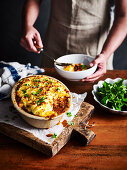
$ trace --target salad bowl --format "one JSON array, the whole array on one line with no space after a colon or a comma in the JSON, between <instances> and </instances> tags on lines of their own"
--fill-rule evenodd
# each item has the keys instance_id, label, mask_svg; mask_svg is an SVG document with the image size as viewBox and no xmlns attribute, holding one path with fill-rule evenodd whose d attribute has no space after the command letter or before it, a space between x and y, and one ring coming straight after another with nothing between
<instances>
[{"instance_id":1,"label":"salad bowl","mask_svg":"<svg viewBox=\"0 0 127 170\"><path fill-rule=\"evenodd\" d=\"M125 80L121 78L111 79L112 78L108 78L103 81L100 81L96 84L93 87L92 93L95 101L104 109L105 109L110 112L114 114L127 115L127 107L126 108L124 111L123 107L125 107L121 105L125 104L127 106L127 99L126 95L127 91L127 80ZM106 85L107 85L110 84L110 89L113 88L114 88L114 92L115 94L113 94L113 89L110 91ZM119 100L118 96L112 96L116 94L117 93L120 97L120 99ZM99 97L102 96L99 94L102 94L103 96L103 98ZM103 91L105 91L104 93L106 94L104 97ZM115 88L113 87L114 83L116 87ZM107 104L108 102L110 103L109 105ZM105 88L106 90L103 89ZM111 92L112 94L110 95ZM122 92L121 90L122 88ZM113 102L110 102L111 101Z\"/></svg>"}]
</instances>

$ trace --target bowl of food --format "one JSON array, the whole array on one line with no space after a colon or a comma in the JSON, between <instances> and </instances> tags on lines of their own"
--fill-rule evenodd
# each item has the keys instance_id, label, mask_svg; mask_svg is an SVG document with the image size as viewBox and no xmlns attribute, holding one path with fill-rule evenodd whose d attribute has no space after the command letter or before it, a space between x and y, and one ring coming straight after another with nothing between
<instances>
[{"instance_id":1,"label":"bowl of food","mask_svg":"<svg viewBox=\"0 0 127 170\"><path fill-rule=\"evenodd\" d=\"M96 71L97 67L97 65L92 66L94 67L89 67L89 63L94 60L94 57L88 55L80 54L69 54L71 55L66 55L59 57L56 61L56 62L65 63L70 63L70 65L64 66L60 66L54 63L55 68L59 75L60 75L66 79L70 80L71 81L79 81L84 78L91 75L92 74Z\"/></svg>"},{"instance_id":2,"label":"bowl of food","mask_svg":"<svg viewBox=\"0 0 127 170\"><path fill-rule=\"evenodd\" d=\"M71 95L69 89L60 81L52 77L44 75L36 75L27 77L24 78L19 80L14 86L11 93L12 103L13 101L14 106L18 111L22 118L29 124L37 128L49 128L57 124L62 118L64 114L68 112L71 106Z\"/></svg>"},{"instance_id":3,"label":"bowl of food","mask_svg":"<svg viewBox=\"0 0 127 170\"><path fill-rule=\"evenodd\" d=\"M96 84L93 87L92 93L96 102L103 108L115 114L127 115L127 80L120 78L113 79L109 78L105 79L107 80L101 81L100 81Z\"/></svg>"}]
</instances>

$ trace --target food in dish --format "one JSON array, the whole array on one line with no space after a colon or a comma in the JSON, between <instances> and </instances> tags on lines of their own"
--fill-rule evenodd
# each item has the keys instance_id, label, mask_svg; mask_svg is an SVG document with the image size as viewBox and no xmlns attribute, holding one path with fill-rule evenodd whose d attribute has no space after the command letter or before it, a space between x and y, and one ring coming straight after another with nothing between
<instances>
[{"instance_id":1,"label":"food in dish","mask_svg":"<svg viewBox=\"0 0 127 170\"><path fill-rule=\"evenodd\" d=\"M125 79L123 79L118 81L113 83L114 84L104 81L103 86L98 88L97 94L99 97L100 102L104 105L115 110L123 111L127 111L127 85L124 85L123 82Z\"/></svg>"},{"instance_id":2,"label":"food in dish","mask_svg":"<svg viewBox=\"0 0 127 170\"><path fill-rule=\"evenodd\" d=\"M85 65L82 63L78 64L71 64L67 66L64 66L63 70L64 69L66 71L74 72L75 71L82 71L87 69L90 68L88 65Z\"/></svg>"},{"instance_id":3,"label":"food in dish","mask_svg":"<svg viewBox=\"0 0 127 170\"><path fill-rule=\"evenodd\" d=\"M70 107L71 96L69 91L66 87L65 85L64 85L59 81L51 77L43 75L35 75L37 76L32 76L21 79L18 83L15 94L16 100L17 103L19 107L27 112L32 114L38 116L46 118L51 119L67 111Z\"/></svg>"}]
</instances>

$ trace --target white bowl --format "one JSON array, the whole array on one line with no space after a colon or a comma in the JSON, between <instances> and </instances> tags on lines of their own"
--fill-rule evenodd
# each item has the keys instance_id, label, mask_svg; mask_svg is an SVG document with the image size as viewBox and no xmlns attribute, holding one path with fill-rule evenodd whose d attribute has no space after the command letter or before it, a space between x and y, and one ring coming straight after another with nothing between
<instances>
[{"instance_id":1,"label":"white bowl","mask_svg":"<svg viewBox=\"0 0 127 170\"><path fill-rule=\"evenodd\" d=\"M92 67L86 70L81 71L77 71L73 72L63 70L63 67L61 66L57 66L59 65L54 64L55 68L59 75L60 75L66 79L70 80L71 81L79 81L84 78L91 75L92 74L96 71L97 65L95 65ZM65 55L60 57L56 60L57 62L66 63L72 63L76 64L83 63L85 65L89 65L90 62L94 60L94 57L88 55L80 54L68 54L70 55Z\"/></svg>"},{"instance_id":2,"label":"white bowl","mask_svg":"<svg viewBox=\"0 0 127 170\"><path fill-rule=\"evenodd\" d=\"M112 78L107 78L107 79L103 81L99 81L97 85L96 83L93 87L92 93L96 102L103 108L107 110L112 113L117 114L123 115L127 115L127 111L121 111L112 109L102 104L99 100L99 98L97 94L99 88L103 86L104 81L106 81L108 83L114 84L112 83L117 82L121 80L122 80L122 78L110 79ZM127 85L127 80L124 80L123 83L125 85Z\"/></svg>"}]
</instances>

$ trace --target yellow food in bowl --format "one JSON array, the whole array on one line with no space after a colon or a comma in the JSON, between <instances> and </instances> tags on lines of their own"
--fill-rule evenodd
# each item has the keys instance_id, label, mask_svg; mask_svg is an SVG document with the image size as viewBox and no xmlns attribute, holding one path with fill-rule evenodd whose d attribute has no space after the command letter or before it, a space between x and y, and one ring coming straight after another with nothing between
<instances>
[{"instance_id":1,"label":"yellow food in bowl","mask_svg":"<svg viewBox=\"0 0 127 170\"><path fill-rule=\"evenodd\" d=\"M66 71L74 72L75 71L82 71L87 69L90 68L89 66L85 65L82 63L78 64L71 64L67 66L64 66L63 70L64 69Z\"/></svg>"},{"instance_id":2,"label":"yellow food in bowl","mask_svg":"<svg viewBox=\"0 0 127 170\"><path fill-rule=\"evenodd\" d=\"M18 81L18 84L16 89L15 94L16 101L19 107L25 111L34 115L43 117L51 119L65 112L70 108L70 104L71 96L69 91L60 81L48 76L39 75L35 76L32 76L24 78Z\"/></svg>"}]
</instances>

